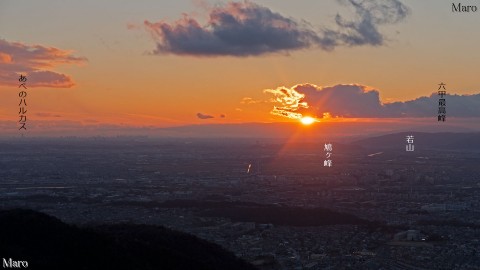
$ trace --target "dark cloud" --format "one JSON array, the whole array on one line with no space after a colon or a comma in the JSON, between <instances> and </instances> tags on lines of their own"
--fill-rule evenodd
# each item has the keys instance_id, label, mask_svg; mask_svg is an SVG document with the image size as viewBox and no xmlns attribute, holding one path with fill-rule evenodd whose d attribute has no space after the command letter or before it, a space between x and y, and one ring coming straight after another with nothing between
<instances>
[{"instance_id":1,"label":"dark cloud","mask_svg":"<svg viewBox=\"0 0 480 270\"><path fill-rule=\"evenodd\" d=\"M168 54L202 56L235 56L239 57L259 55L278 52L285 52L317 46L329 50L341 45L382 45L385 39L378 29L378 25L396 23L403 19L408 13L407 7L397 0L357 1L350 0L341 2L354 8L356 19L350 21L338 14L335 19L337 30L326 27L319 31L315 30L308 22L300 21L284 16L269 9L249 1L237 2L231 2L208 9L209 19L207 23L203 25L195 19L187 15L173 23L162 21L154 23L145 20L144 24L156 42L156 48L152 53L157 54Z\"/></svg>"},{"instance_id":2,"label":"dark cloud","mask_svg":"<svg viewBox=\"0 0 480 270\"><path fill-rule=\"evenodd\" d=\"M378 26L386 24L393 24L402 21L410 12L407 6L403 5L399 0L365 0L361 1L349 0L342 0L341 3L351 7L355 10L356 18L352 20L349 20L339 14L336 15L335 20L338 29L327 29L323 30L323 34L320 39L320 45L326 49L332 49L336 46L343 45L351 46L368 45L378 46L384 44L385 37L379 31Z\"/></svg>"},{"instance_id":3,"label":"dark cloud","mask_svg":"<svg viewBox=\"0 0 480 270\"><path fill-rule=\"evenodd\" d=\"M224 114L222 114L221 113L220 118L226 118L226 115Z\"/></svg>"},{"instance_id":4,"label":"dark cloud","mask_svg":"<svg viewBox=\"0 0 480 270\"><path fill-rule=\"evenodd\" d=\"M342 117L375 118L390 117L394 118L403 117L436 117L438 109L438 95L434 92L428 97L421 97L413 100L402 102L387 103L383 104L380 100L379 91L360 85L337 85L330 87L321 87L311 84L300 84L290 88L284 87L280 87L276 89L265 90L265 92L274 95L277 104L273 109L271 113L288 117L294 119L298 119L305 115L312 115L319 118L326 117ZM480 117L480 94L472 95L446 95L446 108L448 117Z\"/></svg>"},{"instance_id":5,"label":"dark cloud","mask_svg":"<svg viewBox=\"0 0 480 270\"><path fill-rule=\"evenodd\" d=\"M86 58L73 56L71 51L62 50L57 48L38 45L28 45L17 42L9 42L0 38L0 85L13 86L18 85L18 80L19 74L28 75L27 87L38 87L67 88L71 87L75 84L70 76L52 71L50 69L62 64L81 64L86 62Z\"/></svg>"},{"instance_id":6,"label":"dark cloud","mask_svg":"<svg viewBox=\"0 0 480 270\"><path fill-rule=\"evenodd\" d=\"M198 113L196 114L197 118L202 119L209 119L214 118L214 116L200 113Z\"/></svg>"},{"instance_id":7,"label":"dark cloud","mask_svg":"<svg viewBox=\"0 0 480 270\"><path fill-rule=\"evenodd\" d=\"M432 111L435 112L438 110L438 101L439 97L435 92L429 97L422 97L406 102L396 102L383 105L387 111L387 115L406 116L419 117L432 116ZM447 116L460 117L480 117L480 94L466 95L459 95L455 94L453 95L447 94L446 98L446 106Z\"/></svg>"},{"instance_id":8,"label":"dark cloud","mask_svg":"<svg viewBox=\"0 0 480 270\"><path fill-rule=\"evenodd\" d=\"M155 54L168 53L183 55L216 56L228 55L235 56L261 55L267 53L307 48L316 42L317 34L305 24L300 23L290 18L285 17L266 8L248 1L236 3L231 2L223 6L218 6L210 10L208 25L203 26L196 20L186 15L181 19L172 24L165 22L152 23L145 20L145 25L153 35L157 42Z\"/></svg>"},{"instance_id":9,"label":"dark cloud","mask_svg":"<svg viewBox=\"0 0 480 270\"><path fill-rule=\"evenodd\" d=\"M316 114L321 116L325 113L329 112L332 116L357 117L361 114L361 117L376 117L382 113L382 106L380 103L379 92L374 90L367 90L367 87L356 85L338 85L331 87L320 88L311 84L297 85L294 90L305 95L304 102L306 103L314 109Z\"/></svg>"}]
</instances>

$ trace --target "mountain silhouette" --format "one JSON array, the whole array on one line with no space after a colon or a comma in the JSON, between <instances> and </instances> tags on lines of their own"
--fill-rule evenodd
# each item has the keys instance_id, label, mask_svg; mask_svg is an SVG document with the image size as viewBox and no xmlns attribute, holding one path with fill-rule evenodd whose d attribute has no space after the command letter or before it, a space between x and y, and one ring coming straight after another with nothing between
<instances>
[{"instance_id":1,"label":"mountain silhouette","mask_svg":"<svg viewBox=\"0 0 480 270\"><path fill-rule=\"evenodd\" d=\"M82 228L64 223L57 218L31 210L15 209L0 211L0 257L9 260L28 261L28 269L67 269L71 270L90 269L142 270L155 269L254 269L256 268L217 245L187 234L159 226L126 224L91 226Z\"/></svg>"}]
</instances>

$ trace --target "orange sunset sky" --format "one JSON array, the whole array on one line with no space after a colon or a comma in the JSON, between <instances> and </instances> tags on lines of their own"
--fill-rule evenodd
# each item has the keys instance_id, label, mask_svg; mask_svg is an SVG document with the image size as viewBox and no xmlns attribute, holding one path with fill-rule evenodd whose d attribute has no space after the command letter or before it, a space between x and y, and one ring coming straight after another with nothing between
<instances>
[{"instance_id":1,"label":"orange sunset sky","mask_svg":"<svg viewBox=\"0 0 480 270\"><path fill-rule=\"evenodd\" d=\"M320 121L374 119L430 118L435 122L436 106L438 84L444 81L448 93L456 96L447 99L447 115L454 117L480 118L479 71L480 55L479 14L452 13L450 1L397 1L312 1L252 1L59 1L23 1L5 0L0 3L0 125L4 133L18 130L18 75L27 74L28 124L32 133L54 127L75 128L91 125L120 125L124 127L165 127L195 124L258 123L293 121L299 122L297 118L308 115Z\"/></svg>"}]
</instances>

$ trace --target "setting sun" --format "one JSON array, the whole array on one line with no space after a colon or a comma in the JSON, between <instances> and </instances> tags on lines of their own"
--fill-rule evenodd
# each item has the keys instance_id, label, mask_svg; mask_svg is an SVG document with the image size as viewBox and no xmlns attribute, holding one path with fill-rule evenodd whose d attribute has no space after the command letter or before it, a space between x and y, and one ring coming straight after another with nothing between
<instances>
[{"instance_id":1,"label":"setting sun","mask_svg":"<svg viewBox=\"0 0 480 270\"><path fill-rule=\"evenodd\" d=\"M300 119L301 123L305 125L309 125L317 121L313 118L308 116L305 117L304 117Z\"/></svg>"}]
</instances>

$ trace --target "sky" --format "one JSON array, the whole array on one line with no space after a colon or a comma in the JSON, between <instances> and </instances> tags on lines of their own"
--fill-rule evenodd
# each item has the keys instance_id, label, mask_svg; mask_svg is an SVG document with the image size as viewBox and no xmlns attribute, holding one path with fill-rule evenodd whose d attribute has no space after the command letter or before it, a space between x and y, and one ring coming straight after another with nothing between
<instances>
[{"instance_id":1,"label":"sky","mask_svg":"<svg viewBox=\"0 0 480 270\"><path fill-rule=\"evenodd\" d=\"M453 13L451 1L414 1L410 0L362 1L358 0L294 1L203 1L199 0L159 1L79 1L55 0L35 1L1 0L0 5L0 125L4 133L17 132L19 115L19 74L27 74L28 132L33 133L48 130L77 130L80 134L84 127L167 127L197 124L270 123L289 121L297 122L300 117L311 116L320 122L394 118L400 120L410 118L424 118L435 122L438 84L444 81L447 92L447 115L450 119L480 117L480 96L478 76L480 37L477 33L480 17L479 13ZM477 1L460 1L466 5Z\"/></svg>"}]
</instances>

